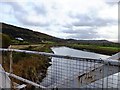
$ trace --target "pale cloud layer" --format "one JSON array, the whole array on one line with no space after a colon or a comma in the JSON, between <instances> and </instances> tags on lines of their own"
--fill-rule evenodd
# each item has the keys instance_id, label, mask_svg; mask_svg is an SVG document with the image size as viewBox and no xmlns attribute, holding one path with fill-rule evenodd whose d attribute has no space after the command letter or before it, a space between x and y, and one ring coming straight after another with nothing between
<instances>
[{"instance_id":1,"label":"pale cloud layer","mask_svg":"<svg viewBox=\"0 0 120 90\"><path fill-rule=\"evenodd\" d=\"M118 39L118 0L63 0L34 0L26 0L22 1L14 0L8 1L10 0L5 0L0 2L0 21L15 25L24 27L48 34L54 36L62 38L66 38L83 39L105 39L114 41Z\"/></svg>"}]
</instances>

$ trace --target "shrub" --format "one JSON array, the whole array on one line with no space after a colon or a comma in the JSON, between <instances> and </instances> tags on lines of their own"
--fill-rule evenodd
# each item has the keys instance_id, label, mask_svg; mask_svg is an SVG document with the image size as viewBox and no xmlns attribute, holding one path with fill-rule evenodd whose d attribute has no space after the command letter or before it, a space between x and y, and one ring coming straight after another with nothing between
<instances>
[{"instance_id":1,"label":"shrub","mask_svg":"<svg viewBox=\"0 0 120 90\"><path fill-rule=\"evenodd\" d=\"M11 40L9 36L5 34L0 33L0 47L5 48L9 48L7 47L11 44Z\"/></svg>"}]
</instances>

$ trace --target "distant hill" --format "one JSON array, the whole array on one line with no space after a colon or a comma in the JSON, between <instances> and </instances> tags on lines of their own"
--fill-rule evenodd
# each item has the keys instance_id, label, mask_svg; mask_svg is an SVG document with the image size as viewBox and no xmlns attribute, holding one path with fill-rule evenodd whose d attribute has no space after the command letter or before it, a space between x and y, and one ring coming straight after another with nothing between
<instances>
[{"instance_id":1,"label":"distant hill","mask_svg":"<svg viewBox=\"0 0 120 90\"><path fill-rule=\"evenodd\" d=\"M0 23L0 30L2 27L2 33L6 34L10 36L12 40L15 40L17 38L18 40L18 38L22 40L22 39L27 42L32 43L36 43L47 42L45 41L50 42L58 42L62 43L60 42L67 43L73 43L88 44L95 44L99 45L103 44L101 45L105 44L106 45L111 44L115 44L115 43L107 41L108 40L81 40L67 39L62 39L52 36L39 32L38 32L24 28L18 27L16 26L3 23Z\"/></svg>"},{"instance_id":2,"label":"distant hill","mask_svg":"<svg viewBox=\"0 0 120 90\"><path fill-rule=\"evenodd\" d=\"M45 34L38 32L23 28L12 25L7 24L3 23L0 23L0 28L2 28L2 33L9 35L12 39L20 38L28 42L33 43L38 43L46 41L50 41L57 42L64 41L62 39L58 38Z\"/></svg>"},{"instance_id":3,"label":"distant hill","mask_svg":"<svg viewBox=\"0 0 120 90\"><path fill-rule=\"evenodd\" d=\"M111 42L107 40L77 40L71 39L67 39L67 42L70 43L75 43L88 44L116 44L113 42Z\"/></svg>"}]
</instances>

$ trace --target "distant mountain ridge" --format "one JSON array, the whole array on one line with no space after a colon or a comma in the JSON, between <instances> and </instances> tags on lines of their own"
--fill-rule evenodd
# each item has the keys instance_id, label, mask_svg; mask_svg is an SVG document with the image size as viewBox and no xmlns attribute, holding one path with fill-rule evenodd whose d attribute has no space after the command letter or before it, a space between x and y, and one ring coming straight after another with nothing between
<instances>
[{"instance_id":1,"label":"distant mountain ridge","mask_svg":"<svg viewBox=\"0 0 120 90\"><path fill-rule=\"evenodd\" d=\"M92 44L109 44L113 43L116 44L113 42L111 42L107 40L77 40L71 39L67 39L67 42L73 43L71 42L75 43L79 43Z\"/></svg>"},{"instance_id":2,"label":"distant mountain ridge","mask_svg":"<svg viewBox=\"0 0 120 90\"><path fill-rule=\"evenodd\" d=\"M103 43L107 44L114 43L106 40L82 40L68 39L62 39L52 36L39 32L24 28L23 28L16 26L4 23L0 23L0 28L2 31L2 33L9 35L12 39L19 38L21 38L26 41L32 43L39 43L45 41L59 42L66 43L78 43L93 44L103 44Z\"/></svg>"}]
</instances>

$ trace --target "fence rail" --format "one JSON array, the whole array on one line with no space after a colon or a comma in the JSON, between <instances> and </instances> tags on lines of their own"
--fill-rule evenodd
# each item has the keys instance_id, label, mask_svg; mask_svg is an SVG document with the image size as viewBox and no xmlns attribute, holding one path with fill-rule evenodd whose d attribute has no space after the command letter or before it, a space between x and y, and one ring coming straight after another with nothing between
<instances>
[{"instance_id":1,"label":"fence rail","mask_svg":"<svg viewBox=\"0 0 120 90\"><path fill-rule=\"evenodd\" d=\"M104 88L119 88L120 84L120 62L119 60L115 60L108 58L110 59L98 59L84 58L68 56L63 55L59 55L51 53L40 52L34 51L21 50L13 49L6 49L0 48L0 51L11 52L18 52L30 54L36 54L45 56L52 57L52 64L48 69L46 77L43 79L40 85L41 86L43 86L43 88L97 88L95 87Z\"/></svg>"},{"instance_id":2,"label":"fence rail","mask_svg":"<svg viewBox=\"0 0 120 90\"><path fill-rule=\"evenodd\" d=\"M4 73L6 75L19 80L23 82L27 83L34 86L38 88L42 88L45 89L46 87L40 85L31 81L18 76L14 74L3 71L0 71L0 73Z\"/></svg>"},{"instance_id":3,"label":"fence rail","mask_svg":"<svg viewBox=\"0 0 120 90\"><path fill-rule=\"evenodd\" d=\"M0 48L0 51L4 51L13 52L18 52L30 54L35 54L47 56L51 57L60 58L69 59L74 60L85 61L90 62L103 63L104 61L104 64L108 64L113 65L120 66L120 61L111 59L95 59L87 58L75 57L71 56L59 55L51 53L40 52L34 51L23 50L13 49L4 49Z\"/></svg>"}]
</instances>

